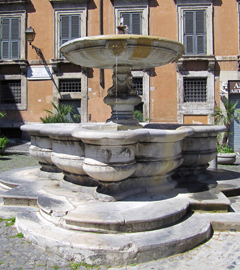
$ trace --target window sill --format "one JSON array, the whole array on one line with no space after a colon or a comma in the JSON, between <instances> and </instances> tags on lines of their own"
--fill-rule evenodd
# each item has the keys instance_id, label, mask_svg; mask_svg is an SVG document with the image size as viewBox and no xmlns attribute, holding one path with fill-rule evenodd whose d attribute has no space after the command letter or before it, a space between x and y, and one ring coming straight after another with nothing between
<instances>
[{"instance_id":1,"label":"window sill","mask_svg":"<svg viewBox=\"0 0 240 270\"><path fill-rule=\"evenodd\" d=\"M188 61L207 61L207 70L210 71L214 71L214 70L216 59L214 55L184 55L177 61L177 65L178 71L185 71L185 63Z\"/></svg>"}]
</instances>

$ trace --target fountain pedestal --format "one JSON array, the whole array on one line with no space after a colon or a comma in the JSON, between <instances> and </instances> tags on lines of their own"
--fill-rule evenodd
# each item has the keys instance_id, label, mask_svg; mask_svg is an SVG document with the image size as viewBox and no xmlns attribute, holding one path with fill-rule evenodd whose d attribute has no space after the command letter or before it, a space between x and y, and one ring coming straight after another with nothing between
<instances>
[{"instance_id":1,"label":"fountain pedestal","mask_svg":"<svg viewBox=\"0 0 240 270\"><path fill-rule=\"evenodd\" d=\"M116 65L113 69L113 85L108 91L108 95L104 98L104 102L111 107L112 111L112 116L106 122L112 122L126 126L133 126L137 127L139 125L138 120L133 117L134 107L140 103L141 103L141 98L137 95L136 91L132 86L132 80L131 67L126 65Z\"/></svg>"}]
</instances>

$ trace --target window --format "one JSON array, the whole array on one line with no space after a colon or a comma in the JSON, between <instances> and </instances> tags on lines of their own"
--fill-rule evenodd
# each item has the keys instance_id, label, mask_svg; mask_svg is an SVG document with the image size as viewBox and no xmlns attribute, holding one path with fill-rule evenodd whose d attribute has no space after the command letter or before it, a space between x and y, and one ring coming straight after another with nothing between
<instances>
[{"instance_id":1,"label":"window","mask_svg":"<svg viewBox=\"0 0 240 270\"><path fill-rule=\"evenodd\" d=\"M20 55L20 18L12 17L8 17L10 18L1 18L1 59L18 59Z\"/></svg>"},{"instance_id":2,"label":"window","mask_svg":"<svg viewBox=\"0 0 240 270\"><path fill-rule=\"evenodd\" d=\"M207 71L183 71L177 73L178 89L178 96L177 94L178 104L177 110L178 118L178 123L184 123L184 118L188 117L193 115L198 117L207 116L207 124L214 124L214 117L213 117L215 101L214 102L215 80L214 73L210 72L206 70Z\"/></svg>"},{"instance_id":3,"label":"window","mask_svg":"<svg viewBox=\"0 0 240 270\"><path fill-rule=\"evenodd\" d=\"M206 102L207 100L207 79L205 78L184 78L184 102Z\"/></svg>"},{"instance_id":4,"label":"window","mask_svg":"<svg viewBox=\"0 0 240 270\"><path fill-rule=\"evenodd\" d=\"M79 79L64 79L66 80L61 80L59 81L60 85L60 92L81 92L81 80Z\"/></svg>"},{"instance_id":5,"label":"window","mask_svg":"<svg viewBox=\"0 0 240 270\"><path fill-rule=\"evenodd\" d=\"M88 118L88 97L87 90L88 92L87 83L87 77L85 73L79 72L65 72L63 73L55 73L53 74L53 78L57 83L53 85L53 101L56 103L61 102L59 103L71 104L73 103L79 112L81 116L81 121L82 123L87 122Z\"/></svg>"},{"instance_id":6,"label":"window","mask_svg":"<svg viewBox=\"0 0 240 270\"><path fill-rule=\"evenodd\" d=\"M185 4L185 1L181 0L177 0L178 20L178 40L185 45L186 50L185 53L186 56L203 55L213 55L213 5L210 0L206 1L209 3L202 4L195 0L190 0L191 3Z\"/></svg>"},{"instance_id":7,"label":"window","mask_svg":"<svg viewBox=\"0 0 240 270\"><path fill-rule=\"evenodd\" d=\"M55 35L55 59L62 58L63 58L59 51L60 46L66 42L72 39L73 39L86 36L86 18L87 10L86 3L81 3L82 7L82 9L79 5L75 9L71 9L55 8L54 12L55 18L55 30L56 28Z\"/></svg>"},{"instance_id":8,"label":"window","mask_svg":"<svg viewBox=\"0 0 240 270\"><path fill-rule=\"evenodd\" d=\"M132 85L135 89L137 93L137 95L141 96L142 99L143 91L143 78L141 77L133 77L132 81L133 83ZM141 103L135 106L134 109L134 117L138 119L139 122L142 122L143 120L143 112L144 114L143 107L143 102L141 102Z\"/></svg>"},{"instance_id":9,"label":"window","mask_svg":"<svg viewBox=\"0 0 240 270\"><path fill-rule=\"evenodd\" d=\"M0 39L1 43L0 50L0 56L2 60L25 60L25 41L26 41L25 37L26 23L25 24L26 16L25 12L18 11L14 9L10 6L8 12L4 11L0 11Z\"/></svg>"},{"instance_id":10,"label":"window","mask_svg":"<svg viewBox=\"0 0 240 270\"><path fill-rule=\"evenodd\" d=\"M191 11L184 11L184 44L186 49L185 54L197 55L202 54L206 54L206 45L205 24L205 10L193 10Z\"/></svg>"},{"instance_id":11,"label":"window","mask_svg":"<svg viewBox=\"0 0 240 270\"><path fill-rule=\"evenodd\" d=\"M59 100L59 104L68 105L73 106L73 110L67 115L67 119L71 122L75 122L77 123L81 122L81 100L76 99L73 99L69 100Z\"/></svg>"},{"instance_id":12,"label":"window","mask_svg":"<svg viewBox=\"0 0 240 270\"><path fill-rule=\"evenodd\" d=\"M133 34L137 34L148 35L148 23L149 11L148 2L147 0L143 0L139 1L132 0L126 1L116 0L114 1L115 23L115 33L118 33L117 26L118 26L122 23L123 25L127 25L127 33Z\"/></svg>"},{"instance_id":13,"label":"window","mask_svg":"<svg viewBox=\"0 0 240 270\"><path fill-rule=\"evenodd\" d=\"M7 74L8 75L0 75L0 104L1 110L26 110L27 108L27 81L26 76L25 76L21 74L15 74L11 75Z\"/></svg>"},{"instance_id":14,"label":"window","mask_svg":"<svg viewBox=\"0 0 240 270\"><path fill-rule=\"evenodd\" d=\"M142 115L141 114L141 118L136 117L140 120L138 121L144 121L147 119L149 119L150 109L149 111L150 100L149 102L150 97L149 86L149 76L148 72L144 71L132 71L132 80L133 84L132 85L136 90L138 95L141 97L142 101L141 103L135 106L134 110L136 111L140 111Z\"/></svg>"},{"instance_id":15,"label":"window","mask_svg":"<svg viewBox=\"0 0 240 270\"><path fill-rule=\"evenodd\" d=\"M139 96L143 95L143 78L141 77L133 77L133 88L135 88L137 92L137 95L141 95Z\"/></svg>"},{"instance_id":16,"label":"window","mask_svg":"<svg viewBox=\"0 0 240 270\"><path fill-rule=\"evenodd\" d=\"M19 80L3 80L5 81L0 81L0 104L20 104L21 102L21 81Z\"/></svg>"},{"instance_id":17,"label":"window","mask_svg":"<svg viewBox=\"0 0 240 270\"><path fill-rule=\"evenodd\" d=\"M60 18L60 45L70 40L75 38L79 38L81 35L81 26L80 28L81 20L81 16L79 15L61 15Z\"/></svg>"},{"instance_id":18,"label":"window","mask_svg":"<svg viewBox=\"0 0 240 270\"><path fill-rule=\"evenodd\" d=\"M142 13L140 12L122 12L121 15L121 22L125 25L127 26L126 31L126 33L131 34L140 34L142 33L141 29Z\"/></svg>"}]
</instances>

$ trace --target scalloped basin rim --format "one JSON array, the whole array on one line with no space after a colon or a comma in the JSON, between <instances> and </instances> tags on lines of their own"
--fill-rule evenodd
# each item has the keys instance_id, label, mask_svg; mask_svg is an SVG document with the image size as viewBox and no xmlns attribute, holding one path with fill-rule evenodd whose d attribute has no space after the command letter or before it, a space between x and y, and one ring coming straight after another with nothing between
<instances>
[{"instance_id":1,"label":"scalloped basin rim","mask_svg":"<svg viewBox=\"0 0 240 270\"><path fill-rule=\"evenodd\" d=\"M170 39L162 37L145 35L123 34L125 35L117 34L115 35L103 35L89 36L77 38L69 41L63 44L60 48L60 50L67 45L70 44L74 43L80 41L78 40L85 41L104 40L105 42L106 38L108 40L140 40L159 41L175 43L179 45L184 49L184 45L181 43L177 41Z\"/></svg>"},{"instance_id":2,"label":"scalloped basin rim","mask_svg":"<svg viewBox=\"0 0 240 270\"><path fill-rule=\"evenodd\" d=\"M143 129L145 128L139 129L122 131L108 130L99 130L89 129L85 127L80 127L73 130L72 135L73 137L78 138L84 141L97 141L101 140L112 141L118 141L120 144L124 142L130 142L134 141L136 142L140 140L143 141L156 142L164 140L165 141L177 141L182 139L193 134L194 130L190 127L186 127L181 129L173 130L165 130Z\"/></svg>"},{"instance_id":3,"label":"scalloped basin rim","mask_svg":"<svg viewBox=\"0 0 240 270\"><path fill-rule=\"evenodd\" d=\"M160 66L175 61L182 56L185 50L184 46L177 41L165 38L155 36L135 35L103 35L101 36L91 36L74 39L63 44L60 48L60 52L71 62L75 64L87 67L109 69L116 65L116 56L118 65L130 66L133 68L150 68Z\"/></svg>"}]
</instances>

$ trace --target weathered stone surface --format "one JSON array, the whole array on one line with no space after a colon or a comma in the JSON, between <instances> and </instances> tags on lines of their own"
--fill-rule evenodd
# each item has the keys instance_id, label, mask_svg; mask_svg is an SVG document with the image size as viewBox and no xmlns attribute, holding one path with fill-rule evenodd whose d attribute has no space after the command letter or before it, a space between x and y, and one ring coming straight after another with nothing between
<instances>
[{"instance_id":1,"label":"weathered stone surface","mask_svg":"<svg viewBox=\"0 0 240 270\"><path fill-rule=\"evenodd\" d=\"M163 229L146 232L118 234L101 234L71 231L65 230L57 227L43 219L39 214L18 214L16 226L18 230L22 231L25 237L29 240L39 245L53 250L70 260L74 258L77 261L85 259L86 263L112 265L127 264L135 262L142 262L153 259L165 257L173 254L182 252L199 244L209 239L211 232L210 223L203 219L201 220L193 216L182 222L176 225Z\"/></svg>"}]
</instances>

